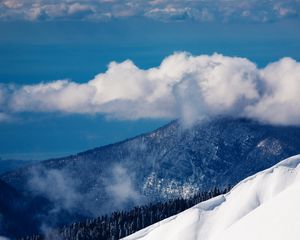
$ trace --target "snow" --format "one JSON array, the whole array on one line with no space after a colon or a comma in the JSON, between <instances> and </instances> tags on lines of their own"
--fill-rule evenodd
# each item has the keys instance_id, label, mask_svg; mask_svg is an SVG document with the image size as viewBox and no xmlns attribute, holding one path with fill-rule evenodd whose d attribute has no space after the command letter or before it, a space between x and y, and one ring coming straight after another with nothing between
<instances>
[{"instance_id":1,"label":"snow","mask_svg":"<svg viewBox=\"0 0 300 240\"><path fill-rule=\"evenodd\" d=\"M299 239L300 231L300 155L298 155L287 159L268 169L245 179L238 184L228 193L199 204L181 213L146 228L124 239L129 240L134 240L138 239L149 240L156 240L160 239L169 240L244 240L253 240L268 239L277 240L286 239L293 240Z\"/></svg>"},{"instance_id":2,"label":"snow","mask_svg":"<svg viewBox=\"0 0 300 240\"><path fill-rule=\"evenodd\" d=\"M278 240L287 239L291 240L296 239L298 240L300 235L300 216L299 212L300 192L300 183L297 182L276 196L272 200L257 208L227 230L223 236L219 239L226 240L238 239L249 240L263 240L267 239ZM270 235L272 232L272 238Z\"/></svg>"}]
</instances>

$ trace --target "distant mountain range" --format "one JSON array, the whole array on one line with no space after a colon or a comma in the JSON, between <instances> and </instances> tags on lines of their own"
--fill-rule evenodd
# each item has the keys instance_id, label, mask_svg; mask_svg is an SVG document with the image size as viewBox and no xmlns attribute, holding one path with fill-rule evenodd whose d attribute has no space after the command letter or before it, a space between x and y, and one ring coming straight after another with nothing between
<instances>
[{"instance_id":1,"label":"distant mountain range","mask_svg":"<svg viewBox=\"0 0 300 240\"><path fill-rule=\"evenodd\" d=\"M155 131L125 141L91 150L62 158L48 160L1 175L1 179L21 193L26 193L33 197L40 197L46 199L50 204L42 212L48 218L41 220L44 226L50 227L88 217L95 217L112 211L116 209L127 209L138 204L178 197L188 197L200 191L207 190L217 187L221 189L235 184L246 177L272 166L284 158L300 153L300 128L296 127L271 126L244 119L219 118L196 124L189 128L184 128L177 120Z\"/></svg>"}]
</instances>

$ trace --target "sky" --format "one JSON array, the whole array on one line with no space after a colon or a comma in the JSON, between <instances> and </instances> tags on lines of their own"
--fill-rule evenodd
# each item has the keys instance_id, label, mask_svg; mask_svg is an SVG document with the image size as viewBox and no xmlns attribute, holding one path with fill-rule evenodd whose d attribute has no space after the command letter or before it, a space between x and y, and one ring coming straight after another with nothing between
<instances>
[{"instance_id":1,"label":"sky","mask_svg":"<svg viewBox=\"0 0 300 240\"><path fill-rule=\"evenodd\" d=\"M225 0L211 1L187 1L165 0L141 1L134 0L122 1L115 0L49 1L45 0L35 1L3 0L0 4L0 158L43 159L70 154L122 140L157 128L173 119L180 119L187 126L200 119L222 114L253 119L273 124L300 125L298 93L300 89L300 33L299 22L300 2L296 0L286 1L229 1Z\"/></svg>"}]
</instances>

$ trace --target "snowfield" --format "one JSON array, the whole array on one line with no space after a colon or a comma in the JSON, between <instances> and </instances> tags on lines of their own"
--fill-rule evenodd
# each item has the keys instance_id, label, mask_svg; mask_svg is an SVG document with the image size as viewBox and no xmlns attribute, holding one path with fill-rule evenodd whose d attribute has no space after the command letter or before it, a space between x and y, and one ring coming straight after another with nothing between
<instances>
[{"instance_id":1,"label":"snowfield","mask_svg":"<svg viewBox=\"0 0 300 240\"><path fill-rule=\"evenodd\" d=\"M238 184L228 193L199 204L177 215L171 217L141 230L136 233L129 236L123 239L130 240L140 239L147 240L254 240L280 240L284 239L293 240L300 240L300 155L289 158L264 171L258 173L242 181Z\"/></svg>"}]
</instances>

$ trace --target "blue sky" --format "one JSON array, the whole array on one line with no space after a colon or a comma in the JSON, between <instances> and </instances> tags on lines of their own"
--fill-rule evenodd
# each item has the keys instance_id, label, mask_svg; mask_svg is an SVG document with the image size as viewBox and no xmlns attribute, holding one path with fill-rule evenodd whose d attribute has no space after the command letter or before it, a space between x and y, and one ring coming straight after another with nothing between
<instances>
[{"instance_id":1,"label":"blue sky","mask_svg":"<svg viewBox=\"0 0 300 240\"><path fill-rule=\"evenodd\" d=\"M1 1L0 7L0 86L11 95L24 86L49 83L61 79L69 79L67 85L83 84L93 79L97 74L106 72L111 61L122 62L129 58L139 69L146 70L160 65L163 59L179 51L187 51L194 55L220 53L227 56L237 56L246 58L261 68L283 57L290 57L299 62L300 58L299 1L228 1L220 1L218 6L210 1L164 1L50 1L25 1ZM0 112L5 117L0 123L0 158L42 159L73 153L124 139L159 127L177 116L171 114L167 116L158 113L153 117L137 110L133 114L142 114L130 118L123 112L127 105L121 105L123 109L117 115L100 111L90 111L78 113L78 109L53 108L50 106L48 111L35 111L40 105L27 106L11 110L6 102L1 104ZM29 98L37 96L29 94Z\"/></svg>"}]
</instances>

